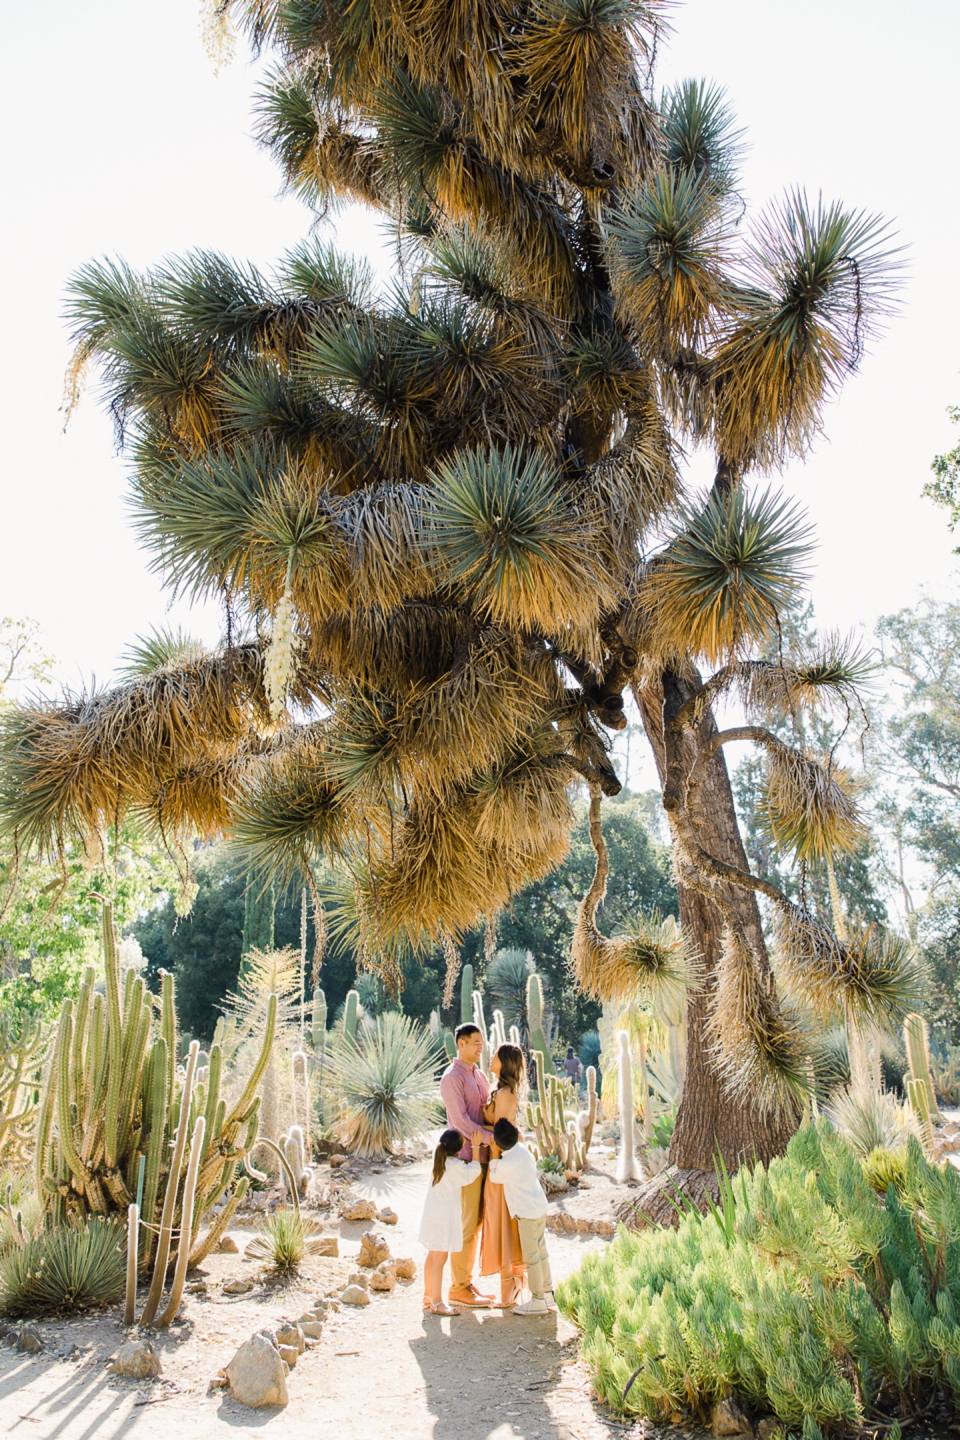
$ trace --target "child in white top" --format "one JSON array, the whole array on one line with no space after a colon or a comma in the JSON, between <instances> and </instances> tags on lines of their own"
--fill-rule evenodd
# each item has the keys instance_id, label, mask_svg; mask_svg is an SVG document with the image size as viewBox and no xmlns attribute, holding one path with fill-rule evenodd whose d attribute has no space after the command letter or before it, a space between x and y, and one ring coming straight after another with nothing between
<instances>
[{"instance_id":1,"label":"child in white top","mask_svg":"<svg viewBox=\"0 0 960 1440\"><path fill-rule=\"evenodd\" d=\"M505 1203L510 1215L517 1220L523 1258L532 1299L514 1309L515 1315L546 1314L553 1304L552 1280L545 1240L545 1221L548 1210L546 1196L539 1182L536 1160L531 1151L520 1142L517 1127L503 1117L494 1125L494 1142L502 1153L500 1158L491 1160L488 1179L503 1186Z\"/></svg>"},{"instance_id":2,"label":"child in white top","mask_svg":"<svg viewBox=\"0 0 960 1440\"><path fill-rule=\"evenodd\" d=\"M468 1163L457 1158L465 1139L458 1130L450 1128L444 1131L435 1152L431 1183L425 1201L419 1236L421 1242L429 1252L424 1267L424 1310L437 1314L453 1314L457 1312L442 1301L442 1273L449 1254L459 1252L463 1245L462 1222L462 1190L481 1175L481 1166L477 1157L484 1135L478 1129L471 1137L473 1160Z\"/></svg>"}]
</instances>

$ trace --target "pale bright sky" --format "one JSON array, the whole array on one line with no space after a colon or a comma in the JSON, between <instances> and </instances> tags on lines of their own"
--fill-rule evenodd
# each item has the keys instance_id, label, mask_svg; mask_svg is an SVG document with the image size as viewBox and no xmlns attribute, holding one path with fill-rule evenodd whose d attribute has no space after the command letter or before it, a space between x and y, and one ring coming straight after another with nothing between
<instances>
[{"instance_id":1,"label":"pale bright sky","mask_svg":"<svg viewBox=\"0 0 960 1440\"><path fill-rule=\"evenodd\" d=\"M88 393L65 435L59 408L69 347L61 315L66 278L88 259L110 254L143 268L192 248L214 248L265 267L306 232L312 218L297 201L279 197L279 173L251 141L251 98L258 72L241 50L232 66L216 77L200 42L198 0L51 0L0 7L0 102L4 143L0 242L5 294L0 390L3 489L0 614L35 617L67 683L105 681L131 638L158 623L183 623L212 641L218 633L218 616L171 609L134 538L125 504L125 462L116 452L110 421ZM920 496L932 456L960 439L944 412L960 399L960 286L957 282L959 108L955 99L960 9L955 0L805 0L688 0L674 14L675 33L662 52L659 82L701 75L725 85L751 146L744 165L746 195L753 210L794 184L890 217L910 249L903 308L827 417L827 433L805 465L792 467L782 483L806 505L819 536L813 592L820 623L850 628L914 602L922 586L944 595L955 589L956 563L944 516ZM340 245L376 255L381 247L375 219L357 211L334 222Z\"/></svg>"}]
</instances>

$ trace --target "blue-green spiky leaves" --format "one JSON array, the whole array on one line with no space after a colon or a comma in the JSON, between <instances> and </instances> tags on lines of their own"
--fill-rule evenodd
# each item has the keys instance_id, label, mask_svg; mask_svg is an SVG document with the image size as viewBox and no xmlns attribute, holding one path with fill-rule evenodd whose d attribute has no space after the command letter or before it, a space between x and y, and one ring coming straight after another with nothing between
<instances>
[{"instance_id":1,"label":"blue-green spiky leaves","mask_svg":"<svg viewBox=\"0 0 960 1440\"><path fill-rule=\"evenodd\" d=\"M803 192L794 192L770 208L756 227L743 272L743 282L729 298L729 316L714 370L717 410L715 424L719 451L734 468L780 464L791 454L803 453L818 428L822 407L856 366L880 318L891 311L899 266L888 246L889 228L875 217L818 201L815 206Z\"/></svg>"},{"instance_id":2,"label":"blue-green spiky leaves","mask_svg":"<svg viewBox=\"0 0 960 1440\"><path fill-rule=\"evenodd\" d=\"M741 132L735 129L735 119L722 89L705 81L688 79L671 88L664 96L662 101L664 145L667 162L674 170L687 172L718 197L726 195L735 185L735 165L741 151Z\"/></svg>"},{"instance_id":3,"label":"blue-green spiky leaves","mask_svg":"<svg viewBox=\"0 0 960 1440\"><path fill-rule=\"evenodd\" d=\"M725 234L722 211L711 188L690 171L664 169L637 185L625 198L622 208L611 220L608 250L618 304L650 354L672 359L677 348L702 345L709 337L715 312L722 302L726 283L722 274Z\"/></svg>"},{"instance_id":4,"label":"blue-green spiky leaves","mask_svg":"<svg viewBox=\"0 0 960 1440\"><path fill-rule=\"evenodd\" d=\"M791 605L805 578L804 563L810 549L810 531L795 505L772 492L752 494L739 486L730 492L712 492L701 508L682 507L676 531L664 554L652 566L640 593L641 620L654 647L664 653L703 655L711 664L736 657L746 646L775 634L779 616Z\"/></svg>"},{"instance_id":5,"label":"blue-green spiky leaves","mask_svg":"<svg viewBox=\"0 0 960 1440\"><path fill-rule=\"evenodd\" d=\"M599 609L608 602L602 570L598 570L592 557L594 517L576 512L564 494L555 464L539 451L522 454L508 445L502 451L480 450L461 452L436 473L434 484L433 545L441 578L470 594L474 603L498 624L556 634L571 626L595 624Z\"/></svg>"}]
</instances>

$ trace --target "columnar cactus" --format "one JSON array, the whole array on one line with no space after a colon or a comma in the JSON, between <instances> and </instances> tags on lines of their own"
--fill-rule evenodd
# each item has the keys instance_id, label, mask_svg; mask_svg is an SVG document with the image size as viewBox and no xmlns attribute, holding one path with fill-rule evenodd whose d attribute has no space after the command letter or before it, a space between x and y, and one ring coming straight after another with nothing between
<instances>
[{"instance_id":1,"label":"columnar cactus","mask_svg":"<svg viewBox=\"0 0 960 1440\"><path fill-rule=\"evenodd\" d=\"M324 991L318 987L313 991L312 1022L309 1034L310 1043L315 1053L324 1047L326 1040L327 1014L327 1004Z\"/></svg>"},{"instance_id":2,"label":"columnar cactus","mask_svg":"<svg viewBox=\"0 0 960 1440\"><path fill-rule=\"evenodd\" d=\"M474 1021L473 1002L474 980L474 968L472 964L465 964L461 973L460 1010L460 1023L468 1023Z\"/></svg>"},{"instance_id":3,"label":"columnar cactus","mask_svg":"<svg viewBox=\"0 0 960 1440\"><path fill-rule=\"evenodd\" d=\"M343 1035L351 1041L355 1041L358 1021L359 996L356 990L351 989L347 994L345 1002L343 1018Z\"/></svg>"},{"instance_id":4,"label":"columnar cactus","mask_svg":"<svg viewBox=\"0 0 960 1440\"><path fill-rule=\"evenodd\" d=\"M924 1017L916 1012L906 1015L903 1025L903 1031L909 1069L907 1080L908 1097L915 1112L920 1120L933 1124L941 1120L933 1082L929 1043L929 1029ZM914 1089L911 1094L911 1081Z\"/></svg>"},{"instance_id":5,"label":"columnar cactus","mask_svg":"<svg viewBox=\"0 0 960 1440\"><path fill-rule=\"evenodd\" d=\"M0 1166L7 1164L18 1167L27 1163L33 1150L34 1127L37 1121L37 1080L43 1060L46 1038L39 1023L24 1018L16 1031L10 1017L3 1014L0 1018Z\"/></svg>"},{"instance_id":6,"label":"columnar cactus","mask_svg":"<svg viewBox=\"0 0 960 1440\"><path fill-rule=\"evenodd\" d=\"M238 1101L229 1110L221 1092L224 1026L206 1061L204 1083L198 1083L199 1044L191 1042L185 1074L176 1067L179 1050L173 976L163 975L158 1017L141 977L127 970L121 996L120 973L111 906L103 904L105 993L95 993L93 967L85 971L76 1002L64 1002L40 1104L35 1146L37 1188L53 1224L81 1223L90 1215L128 1214L135 1197L141 1158L145 1163L137 1245L130 1247L142 1275L166 1244L161 1270L165 1278L171 1235L182 1229L188 1240L198 1236L203 1217L232 1190L212 1232L196 1240L186 1259L197 1264L219 1239L247 1188L247 1181L234 1179L256 1137L259 1123L259 1088L276 1032L277 998L271 996L262 1048ZM175 1136L183 1122L183 1145L200 1117L204 1120L196 1177L185 1220L181 1213L186 1197L178 1197L181 1163L176 1161Z\"/></svg>"},{"instance_id":7,"label":"columnar cactus","mask_svg":"<svg viewBox=\"0 0 960 1440\"><path fill-rule=\"evenodd\" d=\"M636 1162L634 1139L634 1104L632 1058L629 1035L624 1029L616 1033L619 1050L619 1097L621 1137L616 1174L617 1181L621 1183L640 1180L641 1176Z\"/></svg>"},{"instance_id":8,"label":"columnar cactus","mask_svg":"<svg viewBox=\"0 0 960 1440\"><path fill-rule=\"evenodd\" d=\"M533 1052L542 1054L544 1071L547 1075L553 1072L548 1045L543 1028L544 1009L542 983L539 975L535 973L528 977L526 989L527 1010L530 1036L530 1045Z\"/></svg>"}]
</instances>

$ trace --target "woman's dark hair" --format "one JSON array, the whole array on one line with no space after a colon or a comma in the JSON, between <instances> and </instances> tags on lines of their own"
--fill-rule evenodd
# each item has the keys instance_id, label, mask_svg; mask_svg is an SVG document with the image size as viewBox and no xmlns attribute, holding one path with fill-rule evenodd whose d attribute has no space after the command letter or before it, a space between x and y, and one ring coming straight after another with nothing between
<instances>
[{"instance_id":1,"label":"woman's dark hair","mask_svg":"<svg viewBox=\"0 0 960 1440\"><path fill-rule=\"evenodd\" d=\"M432 1175L432 1184L437 1184L443 1176L447 1159L455 1157L464 1146L464 1138L460 1132L452 1127L442 1133L435 1151Z\"/></svg>"},{"instance_id":2,"label":"woman's dark hair","mask_svg":"<svg viewBox=\"0 0 960 1440\"><path fill-rule=\"evenodd\" d=\"M496 1056L500 1061L501 1068L494 1094L501 1088L508 1089L521 1100L526 1084L526 1066L523 1052L520 1047L509 1043L503 1043L497 1048Z\"/></svg>"}]
</instances>

